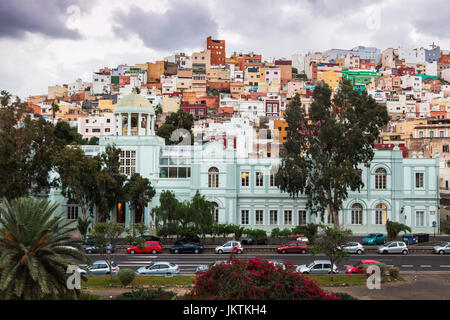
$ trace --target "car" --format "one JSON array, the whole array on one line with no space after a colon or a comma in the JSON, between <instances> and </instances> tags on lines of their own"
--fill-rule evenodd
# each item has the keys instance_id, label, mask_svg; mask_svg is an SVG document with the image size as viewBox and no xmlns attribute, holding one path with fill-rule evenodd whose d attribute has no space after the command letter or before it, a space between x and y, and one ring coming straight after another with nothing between
<instances>
[{"instance_id":1,"label":"car","mask_svg":"<svg viewBox=\"0 0 450 320\"><path fill-rule=\"evenodd\" d=\"M119 266L117 266L113 260L111 263L111 268L109 267L107 262L104 260L98 260L100 261L95 261L92 265L87 268L87 272L84 274L101 275L108 275L111 273L114 275L118 274L119 270L120 270Z\"/></svg>"},{"instance_id":2,"label":"car","mask_svg":"<svg viewBox=\"0 0 450 320\"><path fill-rule=\"evenodd\" d=\"M136 272L137 275L156 275L161 274L168 275L179 274L180 272L179 266L170 262L164 261L159 261L150 264L146 266L143 266L137 269Z\"/></svg>"},{"instance_id":3,"label":"car","mask_svg":"<svg viewBox=\"0 0 450 320\"><path fill-rule=\"evenodd\" d=\"M386 239L383 233L372 233L367 236L363 238L362 243L364 245L371 245L382 244L386 243Z\"/></svg>"},{"instance_id":4,"label":"car","mask_svg":"<svg viewBox=\"0 0 450 320\"><path fill-rule=\"evenodd\" d=\"M329 274L332 272L331 268L331 264L330 260L314 260L313 262L308 265L301 265L297 266L296 271L296 272L304 274ZM338 269L334 263L333 266L333 273L338 273Z\"/></svg>"},{"instance_id":5,"label":"car","mask_svg":"<svg viewBox=\"0 0 450 320\"><path fill-rule=\"evenodd\" d=\"M186 243L195 243L199 244L201 243L201 239L197 236L196 235L192 236L186 236L180 239L175 242L175 245L180 245Z\"/></svg>"},{"instance_id":6,"label":"car","mask_svg":"<svg viewBox=\"0 0 450 320\"><path fill-rule=\"evenodd\" d=\"M375 260L362 260L357 263L346 267L346 274L363 274L365 265L370 265L380 263L379 261Z\"/></svg>"},{"instance_id":7,"label":"car","mask_svg":"<svg viewBox=\"0 0 450 320\"><path fill-rule=\"evenodd\" d=\"M241 244L240 242L236 241L232 240L234 241L229 241L224 244L221 246L217 246L215 249L215 253L221 254L224 253L231 253L233 252L242 253L244 249Z\"/></svg>"},{"instance_id":8,"label":"car","mask_svg":"<svg viewBox=\"0 0 450 320\"><path fill-rule=\"evenodd\" d=\"M184 244L176 245L170 248L170 253L176 253L174 254L181 253L196 253L194 254L202 253L204 250L203 246L196 243L182 243Z\"/></svg>"},{"instance_id":9,"label":"car","mask_svg":"<svg viewBox=\"0 0 450 320\"><path fill-rule=\"evenodd\" d=\"M142 235L137 238L139 238L144 240L145 241L157 241L161 243L162 243L160 238L156 236L150 235ZM137 242L130 242L132 243L128 243L131 245L137 245Z\"/></svg>"},{"instance_id":10,"label":"car","mask_svg":"<svg viewBox=\"0 0 450 320\"><path fill-rule=\"evenodd\" d=\"M206 265L201 265L196 268L196 274L201 274L207 272L213 266L215 266L219 264L224 264L228 265L232 263L232 261L231 260L227 260L225 261L216 261L215 263Z\"/></svg>"},{"instance_id":11,"label":"car","mask_svg":"<svg viewBox=\"0 0 450 320\"><path fill-rule=\"evenodd\" d=\"M267 237L255 237L250 236L243 238L241 241L242 245L266 245L268 244L268 240Z\"/></svg>"},{"instance_id":12,"label":"car","mask_svg":"<svg viewBox=\"0 0 450 320\"><path fill-rule=\"evenodd\" d=\"M278 254L279 253L301 253L306 254L308 250L306 243L297 241L295 241L279 247L277 249Z\"/></svg>"},{"instance_id":13,"label":"car","mask_svg":"<svg viewBox=\"0 0 450 320\"><path fill-rule=\"evenodd\" d=\"M365 249L360 243L356 242L349 242L340 247L338 247L338 249L348 253L355 253L359 255L365 253Z\"/></svg>"},{"instance_id":14,"label":"car","mask_svg":"<svg viewBox=\"0 0 450 320\"><path fill-rule=\"evenodd\" d=\"M377 249L377 252L381 254L396 253L408 254L408 249L406 243L402 241L391 241L381 246Z\"/></svg>"},{"instance_id":15,"label":"car","mask_svg":"<svg viewBox=\"0 0 450 320\"><path fill-rule=\"evenodd\" d=\"M281 270L286 270L286 264L285 266L284 262L277 260L269 260L268 263L273 265L275 267L280 267L283 269Z\"/></svg>"},{"instance_id":16,"label":"car","mask_svg":"<svg viewBox=\"0 0 450 320\"><path fill-rule=\"evenodd\" d=\"M296 240L302 242L306 243L307 245L309 242L309 240L306 236L302 235L296 235Z\"/></svg>"},{"instance_id":17,"label":"car","mask_svg":"<svg viewBox=\"0 0 450 320\"><path fill-rule=\"evenodd\" d=\"M153 254L160 253L164 250L163 249L159 241L146 241L144 244L143 248L134 245L127 248L127 253L131 254L140 253L149 253Z\"/></svg>"},{"instance_id":18,"label":"car","mask_svg":"<svg viewBox=\"0 0 450 320\"><path fill-rule=\"evenodd\" d=\"M88 246L85 248L85 252L89 254L94 253L113 253L115 252L115 248L114 244L110 243L105 247L101 248L101 249L96 246Z\"/></svg>"},{"instance_id":19,"label":"car","mask_svg":"<svg viewBox=\"0 0 450 320\"><path fill-rule=\"evenodd\" d=\"M441 254L450 253L450 242L443 242L433 247L433 253Z\"/></svg>"}]
</instances>

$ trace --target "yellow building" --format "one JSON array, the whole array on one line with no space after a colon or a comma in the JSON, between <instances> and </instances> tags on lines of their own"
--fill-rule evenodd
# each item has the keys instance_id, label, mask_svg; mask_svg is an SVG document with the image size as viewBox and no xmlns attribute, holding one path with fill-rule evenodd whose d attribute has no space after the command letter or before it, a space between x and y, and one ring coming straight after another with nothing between
<instances>
[{"instance_id":1,"label":"yellow building","mask_svg":"<svg viewBox=\"0 0 450 320\"><path fill-rule=\"evenodd\" d=\"M168 95L163 95L162 98L162 112L165 113L172 112L176 112L178 111L180 107L181 101L180 97L176 96Z\"/></svg>"},{"instance_id":2,"label":"yellow building","mask_svg":"<svg viewBox=\"0 0 450 320\"><path fill-rule=\"evenodd\" d=\"M98 108L102 111L108 111L112 112L114 109L116 105L114 104L112 99L102 99L98 101Z\"/></svg>"},{"instance_id":3,"label":"yellow building","mask_svg":"<svg viewBox=\"0 0 450 320\"><path fill-rule=\"evenodd\" d=\"M153 82L159 82L162 75L164 75L164 61L157 61L154 63L147 63L147 81L148 83Z\"/></svg>"},{"instance_id":4,"label":"yellow building","mask_svg":"<svg viewBox=\"0 0 450 320\"><path fill-rule=\"evenodd\" d=\"M317 76L317 80L318 82L322 81L330 86L333 90L337 88L338 87L342 77L342 73L338 71L330 70L328 70L323 72L319 72Z\"/></svg>"}]
</instances>

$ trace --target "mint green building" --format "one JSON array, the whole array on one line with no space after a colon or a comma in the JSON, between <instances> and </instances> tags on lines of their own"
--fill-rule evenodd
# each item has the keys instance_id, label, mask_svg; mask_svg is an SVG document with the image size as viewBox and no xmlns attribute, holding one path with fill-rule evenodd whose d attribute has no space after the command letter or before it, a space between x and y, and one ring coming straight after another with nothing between
<instances>
[{"instance_id":1,"label":"mint green building","mask_svg":"<svg viewBox=\"0 0 450 320\"><path fill-rule=\"evenodd\" d=\"M349 79L354 87L356 89L360 91L364 91L367 84L371 83L372 79L380 77L380 76L377 72L373 71L363 70L355 70L343 69L342 72L342 78L345 79Z\"/></svg>"}]
</instances>

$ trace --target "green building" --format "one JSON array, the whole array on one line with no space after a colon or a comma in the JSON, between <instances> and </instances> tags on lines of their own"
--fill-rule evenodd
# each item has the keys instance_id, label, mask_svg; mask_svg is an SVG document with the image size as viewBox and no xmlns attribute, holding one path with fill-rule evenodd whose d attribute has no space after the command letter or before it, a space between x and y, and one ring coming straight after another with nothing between
<instances>
[{"instance_id":1,"label":"green building","mask_svg":"<svg viewBox=\"0 0 450 320\"><path fill-rule=\"evenodd\" d=\"M370 83L371 83L372 79L380 77L380 76L377 72L373 71L363 70L355 70L343 69L342 72L342 78L345 79L349 79L356 90L362 91L365 90L366 85Z\"/></svg>"}]
</instances>

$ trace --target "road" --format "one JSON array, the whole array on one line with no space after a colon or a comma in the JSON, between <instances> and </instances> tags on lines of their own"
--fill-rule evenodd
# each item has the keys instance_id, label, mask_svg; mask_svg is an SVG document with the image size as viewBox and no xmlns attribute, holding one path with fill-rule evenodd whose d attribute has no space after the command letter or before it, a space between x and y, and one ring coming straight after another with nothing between
<instances>
[{"instance_id":1,"label":"road","mask_svg":"<svg viewBox=\"0 0 450 320\"><path fill-rule=\"evenodd\" d=\"M355 264L361 260L376 260L385 263L388 267L393 266L400 268L401 271L439 271L450 272L450 255L421 254L395 255L366 254L364 255L352 255L347 257L340 263L336 265L341 273L344 271L346 266ZM141 266L147 265L151 262L160 261L167 261L180 265L180 274L194 274L196 267L200 265L213 263L217 260L226 260L229 254L211 254L207 253L201 254L175 254L163 253L154 255L140 254L130 254L118 253L112 255L114 262L122 268L129 268L135 270ZM269 260L285 261L289 261L294 265L308 264L314 260L323 259L327 258L323 255L317 255L314 257L309 254L288 254L266 253L259 253L255 254L244 254L238 255L238 258L245 259L257 257ZM93 261L102 260L101 255L95 254L88 255Z\"/></svg>"}]
</instances>

